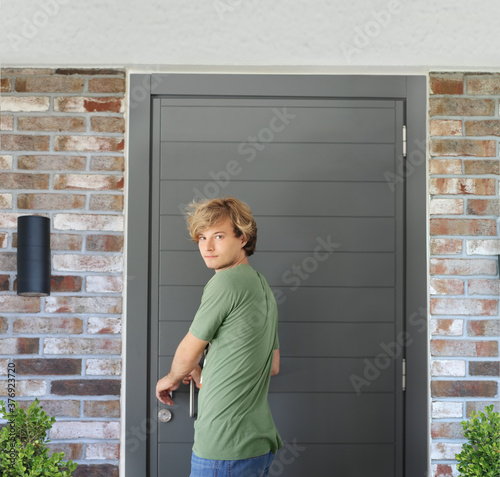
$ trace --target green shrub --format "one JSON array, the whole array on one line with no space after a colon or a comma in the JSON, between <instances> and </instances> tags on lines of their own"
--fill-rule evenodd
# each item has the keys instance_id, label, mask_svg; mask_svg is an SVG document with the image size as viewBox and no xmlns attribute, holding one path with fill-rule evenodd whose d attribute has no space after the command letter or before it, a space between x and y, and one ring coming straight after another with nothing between
<instances>
[{"instance_id":1,"label":"green shrub","mask_svg":"<svg viewBox=\"0 0 500 477\"><path fill-rule=\"evenodd\" d=\"M49 457L47 433L56 419L47 415L39 406L39 402L36 398L26 411L20 408L16 401L13 407L9 405L10 411L6 411L5 403L0 400L0 407L1 417L9 422L2 430L0 434L0 472L3 477L36 477L40 476L61 477L67 477L71 476L77 465L71 461L63 462L64 453L55 453Z\"/></svg>"},{"instance_id":2,"label":"green shrub","mask_svg":"<svg viewBox=\"0 0 500 477\"><path fill-rule=\"evenodd\" d=\"M485 408L486 413L473 411L470 420L461 423L464 430L464 434L468 441L462 445L462 451L455 456L458 462L457 467L461 476L468 477L500 477L500 414L493 411L493 404Z\"/></svg>"}]
</instances>

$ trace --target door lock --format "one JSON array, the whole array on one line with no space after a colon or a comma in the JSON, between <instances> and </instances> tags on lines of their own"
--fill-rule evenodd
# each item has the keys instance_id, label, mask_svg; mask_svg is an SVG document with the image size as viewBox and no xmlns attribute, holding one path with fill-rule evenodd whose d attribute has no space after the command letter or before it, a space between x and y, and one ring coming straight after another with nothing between
<instances>
[{"instance_id":1,"label":"door lock","mask_svg":"<svg viewBox=\"0 0 500 477\"><path fill-rule=\"evenodd\" d=\"M166 409L161 409L158 413L158 420L165 423L170 421L171 420L173 416L170 410Z\"/></svg>"}]
</instances>

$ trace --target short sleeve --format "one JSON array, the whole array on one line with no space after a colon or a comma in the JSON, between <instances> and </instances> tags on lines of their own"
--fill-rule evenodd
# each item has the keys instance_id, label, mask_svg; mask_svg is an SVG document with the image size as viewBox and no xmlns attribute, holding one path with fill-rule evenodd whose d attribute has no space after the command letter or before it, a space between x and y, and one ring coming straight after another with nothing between
<instances>
[{"instance_id":1,"label":"short sleeve","mask_svg":"<svg viewBox=\"0 0 500 477\"><path fill-rule=\"evenodd\" d=\"M232 307L232 298L233 294L230 288L222 276L214 275L205 287L200 305L191 325L189 331L196 337L204 341L211 341L224 320L228 315Z\"/></svg>"}]
</instances>

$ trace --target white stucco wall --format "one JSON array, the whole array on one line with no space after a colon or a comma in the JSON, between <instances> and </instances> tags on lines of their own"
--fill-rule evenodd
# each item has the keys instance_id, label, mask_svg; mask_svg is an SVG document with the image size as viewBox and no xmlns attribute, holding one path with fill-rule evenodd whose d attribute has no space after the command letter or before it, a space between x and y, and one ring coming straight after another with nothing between
<instances>
[{"instance_id":1,"label":"white stucco wall","mask_svg":"<svg viewBox=\"0 0 500 477\"><path fill-rule=\"evenodd\" d=\"M220 70L248 67L299 71L306 66L306 72L322 71L419 72L440 69L494 70L500 68L500 50L498 46L500 3L496 0L477 2L461 0L272 0L197 0L185 1L163 0L3 0L0 5L0 60L4 66L69 65L82 66L99 65L165 69L174 66L181 71L189 67Z\"/></svg>"}]
</instances>

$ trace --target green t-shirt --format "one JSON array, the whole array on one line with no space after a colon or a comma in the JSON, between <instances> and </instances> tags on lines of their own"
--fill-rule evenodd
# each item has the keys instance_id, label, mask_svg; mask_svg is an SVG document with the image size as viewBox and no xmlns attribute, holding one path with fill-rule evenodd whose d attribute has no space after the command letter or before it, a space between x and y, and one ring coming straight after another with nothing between
<instances>
[{"instance_id":1,"label":"green t-shirt","mask_svg":"<svg viewBox=\"0 0 500 477\"><path fill-rule=\"evenodd\" d=\"M205 286L201 303L189 331L195 336L211 344L202 373L202 384L198 399L198 416L195 422L195 436L193 450L198 457L219 460L236 460L254 457L278 450L282 445L282 441L273 421L267 398L274 349L279 349L277 305L273 293L264 277L247 264L242 264L217 272Z\"/></svg>"}]
</instances>

